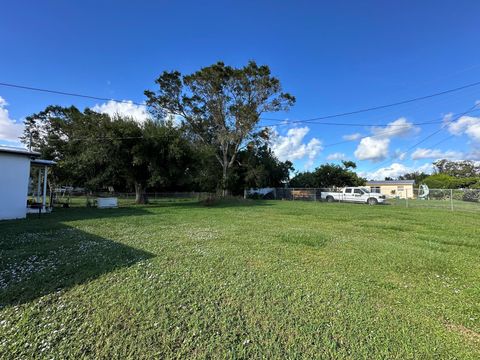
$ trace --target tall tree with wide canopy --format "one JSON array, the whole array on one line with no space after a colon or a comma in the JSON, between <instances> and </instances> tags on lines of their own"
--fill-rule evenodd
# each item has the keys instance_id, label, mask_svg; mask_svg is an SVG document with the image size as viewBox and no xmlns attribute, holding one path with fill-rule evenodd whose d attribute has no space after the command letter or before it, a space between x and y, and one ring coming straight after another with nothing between
<instances>
[{"instance_id":1,"label":"tall tree with wide canopy","mask_svg":"<svg viewBox=\"0 0 480 360\"><path fill-rule=\"evenodd\" d=\"M268 65L258 66L254 61L250 61L246 66L239 68L227 66L222 62L203 68L192 74L182 76L179 71L163 72L155 81L159 87L157 91L146 90L147 102L152 113L159 118L164 118L169 115L176 115L181 117L196 139L201 142L212 146L215 150L215 156L222 169L222 180L221 184L224 196L226 194L228 173L229 169L233 166L239 151L254 134L262 113L269 112L286 111L294 104L295 99L292 95L282 92L282 88L279 80L272 76Z\"/></svg>"},{"instance_id":2,"label":"tall tree with wide canopy","mask_svg":"<svg viewBox=\"0 0 480 360\"><path fill-rule=\"evenodd\" d=\"M134 188L136 193L136 203L146 203L145 190L148 186L167 188L184 185L191 180L191 169L194 165L195 158L191 143L182 130L168 121L149 121L139 123L131 118L118 115L113 117L87 109L82 112L74 107L65 108L57 106L49 106L45 110L27 117L25 130L22 141L41 153L44 158L57 160L57 164L54 168L54 180L57 185L70 185L83 187L97 191L110 186L124 190Z\"/></svg>"}]
</instances>

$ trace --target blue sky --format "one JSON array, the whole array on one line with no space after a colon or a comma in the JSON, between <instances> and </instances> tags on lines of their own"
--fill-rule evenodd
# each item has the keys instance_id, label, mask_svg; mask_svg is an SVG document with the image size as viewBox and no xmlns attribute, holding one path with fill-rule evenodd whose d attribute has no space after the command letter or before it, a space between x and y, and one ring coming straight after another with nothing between
<instances>
[{"instance_id":1,"label":"blue sky","mask_svg":"<svg viewBox=\"0 0 480 360\"><path fill-rule=\"evenodd\" d=\"M478 45L480 1L404 1L400 2L370 1L276 1L183 1L80 1L14 1L2 3L0 74L0 82L4 82L141 102L145 100L142 91L154 87L153 81L161 71L177 69L185 74L220 60L232 65L241 66L251 59L270 66L274 75L281 79L284 89L297 97L297 103L289 113L269 114L265 116L294 121L390 103L457 87L480 80L480 49ZM480 159L480 110L460 118L453 117L445 124L411 125L417 123L440 121L450 114L459 114L472 107L480 98L480 85L460 91L427 100L360 114L325 120L331 122L354 123L360 126L331 126L301 123L276 126L273 146L280 159L292 159L297 170L311 169L324 162L345 159L356 161L361 172L371 178L389 176L416 169L428 169L431 162L440 157ZM80 108L91 107L104 111L124 111L140 116L144 112L132 105L122 105L0 87L0 143L13 145L24 117L41 110L49 104L74 105ZM365 125L391 123L390 127L384 130ZM412 149L413 145L440 129L438 133ZM274 121L263 121L263 125L275 125ZM350 141L334 146L349 136Z\"/></svg>"}]
</instances>

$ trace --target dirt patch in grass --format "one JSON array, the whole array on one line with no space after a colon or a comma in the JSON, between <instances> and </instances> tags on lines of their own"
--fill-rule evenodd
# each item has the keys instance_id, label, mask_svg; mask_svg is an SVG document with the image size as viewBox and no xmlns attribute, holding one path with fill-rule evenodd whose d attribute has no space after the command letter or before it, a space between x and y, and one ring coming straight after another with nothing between
<instances>
[{"instance_id":1,"label":"dirt patch in grass","mask_svg":"<svg viewBox=\"0 0 480 360\"><path fill-rule=\"evenodd\" d=\"M470 341L480 343L480 334L462 325L450 324L452 323L447 323L446 326L448 330L461 334L464 337Z\"/></svg>"}]
</instances>

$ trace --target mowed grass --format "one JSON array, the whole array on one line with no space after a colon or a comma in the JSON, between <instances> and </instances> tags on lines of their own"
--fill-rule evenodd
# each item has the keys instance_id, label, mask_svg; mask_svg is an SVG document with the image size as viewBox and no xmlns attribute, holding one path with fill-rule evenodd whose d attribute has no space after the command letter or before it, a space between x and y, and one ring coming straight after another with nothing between
<instances>
[{"instance_id":1,"label":"mowed grass","mask_svg":"<svg viewBox=\"0 0 480 360\"><path fill-rule=\"evenodd\" d=\"M430 209L405 209L400 207L277 201L224 202L209 208L195 202L181 201L140 207L133 206L106 210L79 208L61 209L47 216L0 223L0 358L336 358L434 359L443 358L478 359L480 355L480 214Z\"/></svg>"}]
</instances>

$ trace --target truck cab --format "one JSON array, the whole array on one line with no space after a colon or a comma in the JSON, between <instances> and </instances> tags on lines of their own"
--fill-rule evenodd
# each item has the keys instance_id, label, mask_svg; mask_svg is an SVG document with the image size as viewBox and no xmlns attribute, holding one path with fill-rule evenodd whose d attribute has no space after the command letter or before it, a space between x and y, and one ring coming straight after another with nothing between
<instances>
[{"instance_id":1,"label":"truck cab","mask_svg":"<svg viewBox=\"0 0 480 360\"><path fill-rule=\"evenodd\" d=\"M344 196L343 200L345 201L356 202L366 202L365 197L367 193L366 191L358 187L346 187L343 192Z\"/></svg>"}]
</instances>

